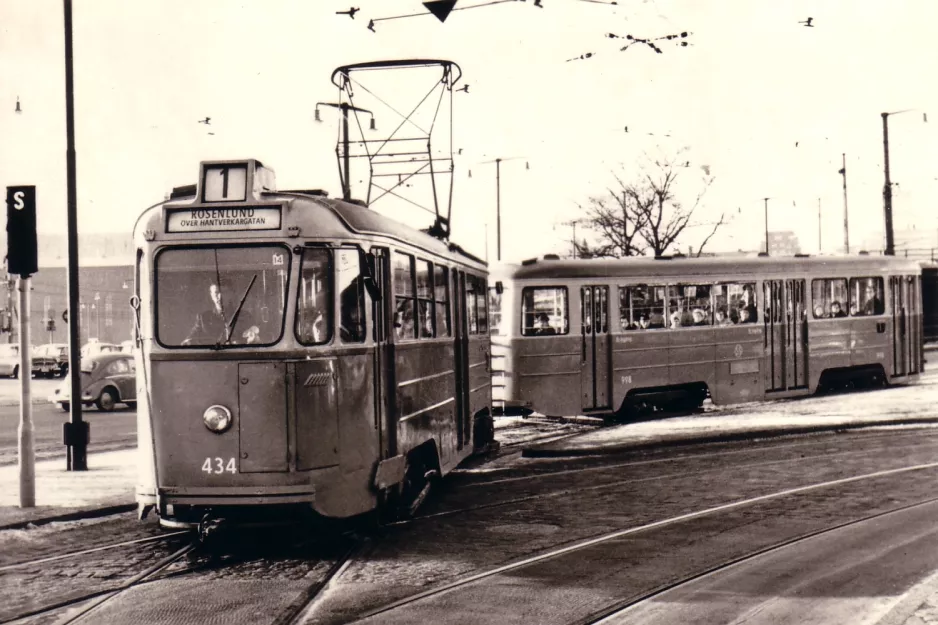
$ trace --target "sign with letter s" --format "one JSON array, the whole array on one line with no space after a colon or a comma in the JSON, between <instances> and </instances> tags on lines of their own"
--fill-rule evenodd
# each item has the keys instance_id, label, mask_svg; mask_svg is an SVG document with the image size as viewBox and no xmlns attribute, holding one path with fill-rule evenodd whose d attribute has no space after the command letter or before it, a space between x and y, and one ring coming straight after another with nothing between
<instances>
[{"instance_id":1,"label":"sign with letter s","mask_svg":"<svg viewBox=\"0 0 938 625\"><path fill-rule=\"evenodd\" d=\"M36 225L36 186L8 186L6 200L7 206L7 231L8 235L7 268L8 273L26 276L38 272L38 259Z\"/></svg>"}]
</instances>

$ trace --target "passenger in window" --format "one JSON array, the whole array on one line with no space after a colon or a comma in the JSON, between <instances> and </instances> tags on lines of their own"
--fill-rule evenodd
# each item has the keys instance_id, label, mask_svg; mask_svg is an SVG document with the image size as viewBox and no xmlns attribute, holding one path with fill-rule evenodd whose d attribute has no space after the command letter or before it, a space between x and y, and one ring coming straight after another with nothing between
<instances>
[{"instance_id":1,"label":"passenger in window","mask_svg":"<svg viewBox=\"0 0 938 625\"><path fill-rule=\"evenodd\" d=\"M716 312L716 325L721 326L729 326L734 324L731 319L727 317L726 311L722 308L718 308Z\"/></svg>"},{"instance_id":2,"label":"passenger in window","mask_svg":"<svg viewBox=\"0 0 938 625\"><path fill-rule=\"evenodd\" d=\"M707 314L700 308L692 310L693 325L698 326L705 325L709 325L709 322L707 318Z\"/></svg>"},{"instance_id":3,"label":"passenger in window","mask_svg":"<svg viewBox=\"0 0 938 625\"><path fill-rule=\"evenodd\" d=\"M651 325L651 321L646 312L641 312L637 324L638 329L643 329L641 330L648 329Z\"/></svg>"},{"instance_id":4,"label":"passenger in window","mask_svg":"<svg viewBox=\"0 0 938 625\"><path fill-rule=\"evenodd\" d=\"M534 326L535 331L534 334L539 336L550 335L555 335L556 331L550 324L549 316L545 313L541 312L536 315Z\"/></svg>"},{"instance_id":5,"label":"passenger in window","mask_svg":"<svg viewBox=\"0 0 938 625\"><path fill-rule=\"evenodd\" d=\"M841 305L838 301L834 300L830 305L830 318L838 318L847 317L846 313L842 310Z\"/></svg>"},{"instance_id":6,"label":"passenger in window","mask_svg":"<svg viewBox=\"0 0 938 625\"><path fill-rule=\"evenodd\" d=\"M865 289L865 293L866 301L863 307L863 315L881 315L884 311L882 300L878 297L877 290L873 284L868 284Z\"/></svg>"},{"instance_id":7,"label":"passenger in window","mask_svg":"<svg viewBox=\"0 0 938 625\"><path fill-rule=\"evenodd\" d=\"M397 338L414 338L414 326L413 313L410 300L403 300L398 303L397 310L395 314L395 334Z\"/></svg>"},{"instance_id":8,"label":"passenger in window","mask_svg":"<svg viewBox=\"0 0 938 625\"><path fill-rule=\"evenodd\" d=\"M851 302L849 312L850 316L858 316L859 312L858 306L855 302Z\"/></svg>"},{"instance_id":9,"label":"passenger in window","mask_svg":"<svg viewBox=\"0 0 938 625\"><path fill-rule=\"evenodd\" d=\"M826 316L824 312L824 309L822 305L817 305L814 309L814 317L817 318L825 318Z\"/></svg>"},{"instance_id":10,"label":"passenger in window","mask_svg":"<svg viewBox=\"0 0 938 625\"><path fill-rule=\"evenodd\" d=\"M678 328L682 327L682 315L680 311L676 311L670 315L670 319L672 328Z\"/></svg>"},{"instance_id":11,"label":"passenger in window","mask_svg":"<svg viewBox=\"0 0 938 625\"><path fill-rule=\"evenodd\" d=\"M756 320L751 317L750 308L746 307L740 307L738 314L739 324L752 323Z\"/></svg>"}]
</instances>

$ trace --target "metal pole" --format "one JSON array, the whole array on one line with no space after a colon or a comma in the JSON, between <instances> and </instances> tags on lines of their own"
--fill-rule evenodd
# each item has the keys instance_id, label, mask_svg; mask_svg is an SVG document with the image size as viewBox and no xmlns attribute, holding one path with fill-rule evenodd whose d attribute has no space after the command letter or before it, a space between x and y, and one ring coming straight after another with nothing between
<instances>
[{"instance_id":1,"label":"metal pole","mask_svg":"<svg viewBox=\"0 0 938 625\"><path fill-rule=\"evenodd\" d=\"M31 379L31 342L29 322L30 300L29 294L30 280L29 276L21 276L18 283L19 297L20 362L19 369L21 404L20 402L20 418L18 432L19 494L20 508L35 507L35 468L34 427L32 422L30 385Z\"/></svg>"},{"instance_id":2,"label":"metal pole","mask_svg":"<svg viewBox=\"0 0 938 625\"><path fill-rule=\"evenodd\" d=\"M341 108L343 120L343 148L344 152L343 156L344 166L343 195L343 199L348 202L351 199L350 190L350 165L349 142L349 135L348 118L349 104L342 103Z\"/></svg>"},{"instance_id":3,"label":"metal pole","mask_svg":"<svg viewBox=\"0 0 938 625\"><path fill-rule=\"evenodd\" d=\"M885 255L895 256L893 230L892 207L892 195L889 164L888 139L888 125L887 121L889 113L881 113L883 126L884 162L885 181L883 190L886 245Z\"/></svg>"},{"instance_id":4,"label":"metal pole","mask_svg":"<svg viewBox=\"0 0 938 625\"><path fill-rule=\"evenodd\" d=\"M765 218L764 216L765 222L765 250L767 256L769 253L769 241L768 218L768 214L767 203L769 198L764 198L765 206Z\"/></svg>"},{"instance_id":5,"label":"metal pole","mask_svg":"<svg viewBox=\"0 0 938 625\"><path fill-rule=\"evenodd\" d=\"M821 253L822 249L822 225L821 227L822 219L821 202L821 198L818 198L818 252Z\"/></svg>"},{"instance_id":6,"label":"metal pole","mask_svg":"<svg viewBox=\"0 0 938 625\"><path fill-rule=\"evenodd\" d=\"M501 262L501 232L500 209L500 165L501 159L497 157L496 161L496 174L497 196L497 260Z\"/></svg>"},{"instance_id":7,"label":"metal pole","mask_svg":"<svg viewBox=\"0 0 938 625\"><path fill-rule=\"evenodd\" d=\"M577 258L576 237L576 227L577 221L573 220L571 223L572 227L572 231L573 257L575 259Z\"/></svg>"},{"instance_id":8,"label":"metal pole","mask_svg":"<svg viewBox=\"0 0 938 625\"><path fill-rule=\"evenodd\" d=\"M80 314L78 304L79 297L76 168L76 156L74 132L74 105L72 27L72 9L71 0L64 0L66 105L67 155L67 222L69 333L70 417L71 432L88 432L88 427L82 420L80 365L80 347L79 326ZM82 471L87 470L87 437L80 435L68 441L68 470Z\"/></svg>"},{"instance_id":9,"label":"metal pole","mask_svg":"<svg viewBox=\"0 0 938 625\"><path fill-rule=\"evenodd\" d=\"M842 168L841 172L843 177L844 214L844 245L845 253L849 255L849 238L848 217L847 184L845 158L845 153L842 153Z\"/></svg>"}]
</instances>

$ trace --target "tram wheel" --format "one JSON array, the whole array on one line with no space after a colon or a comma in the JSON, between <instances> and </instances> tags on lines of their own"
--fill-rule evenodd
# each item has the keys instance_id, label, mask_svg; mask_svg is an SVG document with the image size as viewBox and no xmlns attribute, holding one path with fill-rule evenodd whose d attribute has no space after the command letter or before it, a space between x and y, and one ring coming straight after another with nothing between
<instances>
[{"instance_id":1,"label":"tram wheel","mask_svg":"<svg viewBox=\"0 0 938 625\"><path fill-rule=\"evenodd\" d=\"M100 411L107 412L113 411L117 402L117 399L112 390L107 388L102 390L101 394L95 403L97 407Z\"/></svg>"},{"instance_id":2,"label":"tram wheel","mask_svg":"<svg viewBox=\"0 0 938 625\"><path fill-rule=\"evenodd\" d=\"M61 402L60 405L63 411L65 412L69 412L70 408L70 403L68 402Z\"/></svg>"},{"instance_id":3,"label":"tram wheel","mask_svg":"<svg viewBox=\"0 0 938 625\"><path fill-rule=\"evenodd\" d=\"M19 368L17 365L13 370L12 375L11 373L11 378L16 379L19 377Z\"/></svg>"}]
</instances>

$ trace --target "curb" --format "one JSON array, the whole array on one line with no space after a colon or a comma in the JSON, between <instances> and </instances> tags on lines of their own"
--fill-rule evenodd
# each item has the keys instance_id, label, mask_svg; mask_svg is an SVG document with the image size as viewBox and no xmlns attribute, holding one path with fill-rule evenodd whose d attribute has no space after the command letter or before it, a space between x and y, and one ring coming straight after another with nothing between
<instances>
[{"instance_id":1,"label":"curb","mask_svg":"<svg viewBox=\"0 0 938 625\"><path fill-rule=\"evenodd\" d=\"M89 508L66 513L54 514L38 518L14 522L0 525L0 531L11 530L27 529L29 525L36 526L48 524L54 522L63 522L102 517L117 514L133 511L137 509L137 505L133 503L131 504L119 504L104 506L96 508Z\"/></svg>"},{"instance_id":2,"label":"curb","mask_svg":"<svg viewBox=\"0 0 938 625\"><path fill-rule=\"evenodd\" d=\"M522 449L521 456L525 458L549 458L609 455L632 451L729 442L738 442L757 439L778 438L827 432L836 433L873 427L927 424L938 424L938 417L927 418L873 421L861 423L809 426L785 429L774 428L687 438L680 438L634 443L627 443L568 449L551 449L548 442L541 449L537 446Z\"/></svg>"}]
</instances>

